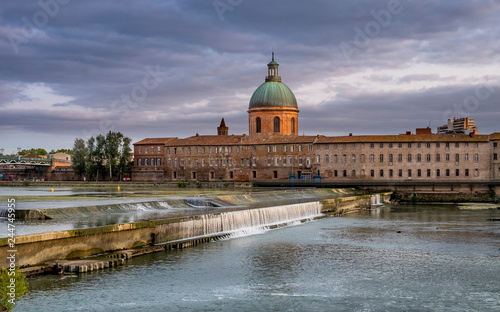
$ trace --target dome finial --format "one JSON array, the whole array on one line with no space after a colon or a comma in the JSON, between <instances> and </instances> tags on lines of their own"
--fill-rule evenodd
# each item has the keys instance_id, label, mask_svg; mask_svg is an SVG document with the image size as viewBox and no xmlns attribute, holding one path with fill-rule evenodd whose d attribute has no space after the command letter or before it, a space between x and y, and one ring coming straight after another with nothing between
<instances>
[{"instance_id":1,"label":"dome finial","mask_svg":"<svg viewBox=\"0 0 500 312\"><path fill-rule=\"evenodd\" d=\"M272 61L274 61L274 51L272 51Z\"/></svg>"}]
</instances>

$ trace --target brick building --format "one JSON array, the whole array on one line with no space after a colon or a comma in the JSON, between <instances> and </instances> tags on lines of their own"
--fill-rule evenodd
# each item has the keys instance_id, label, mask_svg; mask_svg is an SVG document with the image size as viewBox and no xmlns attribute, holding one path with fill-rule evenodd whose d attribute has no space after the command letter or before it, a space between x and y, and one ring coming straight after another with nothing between
<instances>
[{"instance_id":1,"label":"brick building","mask_svg":"<svg viewBox=\"0 0 500 312\"><path fill-rule=\"evenodd\" d=\"M418 180L463 181L478 180L484 181L500 179L500 162L498 158L500 133L485 135L456 133L442 134L432 134L430 128L417 129L415 134L354 136L331 137L321 136L298 136L298 107L294 94L281 80L273 54L264 83L257 88L250 100L248 111L249 117L249 135L230 135L224 119L217 129L217 135L197 135L186 138L147 138L134 144L134 167L132 173L132 180L185 181L234 181L308 179L321 176L322 180L343 181L380 180L399 181Z\"/></svg>"}]
</instances>

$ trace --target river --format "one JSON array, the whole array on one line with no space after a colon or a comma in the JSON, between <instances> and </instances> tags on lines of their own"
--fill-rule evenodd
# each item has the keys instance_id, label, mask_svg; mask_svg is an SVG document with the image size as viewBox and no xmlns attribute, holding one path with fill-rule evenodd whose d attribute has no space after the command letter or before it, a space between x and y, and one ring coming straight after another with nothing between
<instances>
[{"instance_id":1,"label":"river","mask_svg":"<svg viewBox=\"0 0 500 312\"><path fill-rule=\"evenodd\" d=\"M500 210L462 210L455 206L398 206L387 207L339 218L326 218L278 229L264 230L257 234L203 244L193 248L156 253L131 259L123 266L81 275L50 275L30 278L29 294L18 301L15 311L283 311L500 311L500 227L498 222L491 220L500 218Z\"/></svg>"}]
</instances>

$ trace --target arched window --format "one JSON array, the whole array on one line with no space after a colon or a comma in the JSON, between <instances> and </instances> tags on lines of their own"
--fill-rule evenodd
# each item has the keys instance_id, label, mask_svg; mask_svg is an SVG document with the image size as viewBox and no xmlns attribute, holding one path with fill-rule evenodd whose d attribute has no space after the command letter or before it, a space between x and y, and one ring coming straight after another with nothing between
<instances>
[{"instance_id":1,"label":"arched window","mask_svg":"<svg viewBox=\"0 0 500 312\"><path fill-rule=\"evenodd\" d=\"M291 134L295 134L295 119L293 116L291 119Z\"/></svg>"},{"instance_id":2,"label":"arched window","mask_svg":"<svg viewBox=\"0 0 500 312\"><path fill-rule=\"evenodd\" d=\"M274 120L274 131L275 133L279 133L280 131L280 119L279 117L275 117Z\"/></svg>"},{"instance_id":3,"label":"arched window","mask_svg":"<svg viewBox=\"0 0 500 312\"><path fill-rule=\"evenodd\" d=\"M262 118L258 117L256 119L256 133L261 133L261 119Z\"/></svg>"}]
</instances>

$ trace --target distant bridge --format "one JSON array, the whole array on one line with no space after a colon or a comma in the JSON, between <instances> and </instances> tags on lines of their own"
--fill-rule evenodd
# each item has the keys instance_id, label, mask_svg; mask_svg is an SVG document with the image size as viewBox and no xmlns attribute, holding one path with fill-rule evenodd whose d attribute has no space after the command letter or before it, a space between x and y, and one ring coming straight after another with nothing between
<instances>
[{"instance_id":1,"label":"distant bridge","mask_svg":"<svg viewBox=\"0 0 500 312\"><path fill-rule=\"evenodd\" d=\"M50 167L52 164L52 158L42 159L44 158L25 158L17 156L6 156L0 155L0 165L4 164L11 165L19 165L40 166L46 166Z\"/></svg>"}]
</instances>

